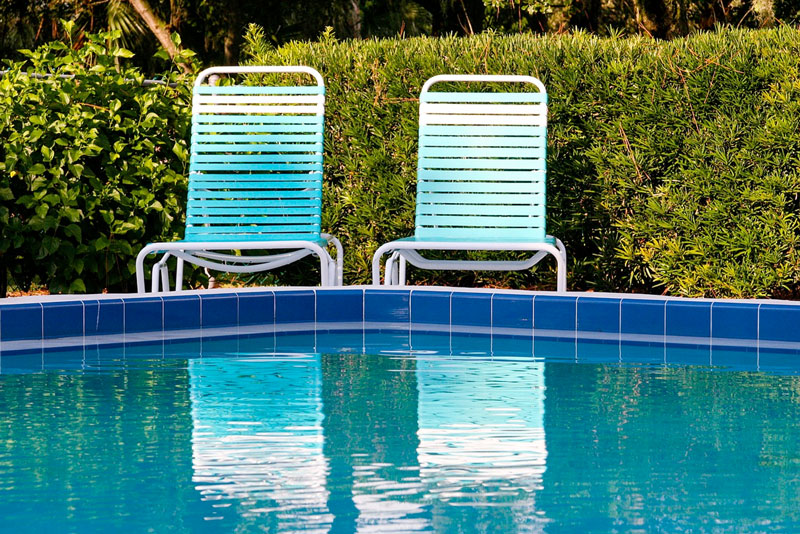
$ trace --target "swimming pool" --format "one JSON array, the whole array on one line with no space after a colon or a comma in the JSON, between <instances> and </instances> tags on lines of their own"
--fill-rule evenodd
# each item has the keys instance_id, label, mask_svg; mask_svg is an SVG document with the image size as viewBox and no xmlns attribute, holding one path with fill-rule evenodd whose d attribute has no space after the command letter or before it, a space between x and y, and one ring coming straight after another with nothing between
<instances>
[{"instance_id":1,"label":"swimming pool","mask_svg":"<svg viewBox=\"0 0 800 534\"><path fill-rule=\"evenodd\" d=\"M761 301L745 302L423 289L383 290L358 289L219 292L150 298L107 297L37 301L0 309L0 514L11 531L39 531L54 524L64 531L148 530L165 531L371 532L400 531L551 532L683 530L744 531L795 530L800 522L796 501L800 487L800 386L793 326L795 305Z\"/></svg>"}]
</instances>

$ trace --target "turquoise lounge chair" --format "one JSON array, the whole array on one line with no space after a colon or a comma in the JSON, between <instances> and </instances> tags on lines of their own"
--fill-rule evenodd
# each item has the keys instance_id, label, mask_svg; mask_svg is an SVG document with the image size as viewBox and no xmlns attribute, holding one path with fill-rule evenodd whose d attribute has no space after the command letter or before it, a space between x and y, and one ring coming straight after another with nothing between
<instances>
[{"instance_id":1,"label":"turquoise lounge chair","mask_svg":"<svg viewBox=\"0 0 800 534\"><path fill-rule=\"evenodd\" d=\"M169 290L167 260L174 255L177 259L175 290L181 291L184 262L223 272L260 272L284 266L312 254L320 259L321 285L342 285L342 248L338 239L320 232L323 167L324 84L319 72L308 67L213 67L200 73L194 85L193 97L191 154L185 239L177 242L148 244L138 255L136 265L137 291L145 292L144 260L151 252L164 254L152 269L152 291ZM316 85L289 86L214 85L219 76L258 73L307 74L314 78ZM232 253L243 250L278 250L289 251L263 256L245 256ZM325 248L332 243L337 251L335 261Z\"/></svg>"},{"instance_id":2,"label":"turquoise lounge chair","mask_svg":"<svg viewBox=\"0 0 800 534\"><path fill-rule=\"evenodd\" d=\"M419 268L450 270L527 270L551 253L557 263L557 291L566 291L566 251L561 241L546 234L546 152L547 96L544 86L538 79L527 76L463 75L434 76L424 84L421 93L415 236L383 244L374 254L372 266L373 284L380 284L381 256L391 254L386 263L384 280L386 285L404 285L407 262ZM419 255L419 250L488 250L537 251L530 259L515 261L432 260ZM431 86L441 82L502 83L531 84L539 92L458 92L430 91Z\"/></svg>"}]
</instances>

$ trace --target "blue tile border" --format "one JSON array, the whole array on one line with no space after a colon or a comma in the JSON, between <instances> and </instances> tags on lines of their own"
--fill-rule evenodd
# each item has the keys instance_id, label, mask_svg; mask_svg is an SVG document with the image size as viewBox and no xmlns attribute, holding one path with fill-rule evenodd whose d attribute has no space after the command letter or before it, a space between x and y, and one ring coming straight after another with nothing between
<instances>
[{"instance_id":1,"label":"blue tile border","mask_svg":"<svg viewBox=\"0 0 800 534\"><path fill-rule=\"evenodd\" d=\"M777 351L800 350L800 302L688 299L652 296L592 293L563 293L424 287L385 288L372 286L333 288L258 288L239 290L193 291L152 295L98 295L0 300L0 352L35 351L38 346L48 350L66 346L139 342L208 336L257 335L274 332L322 329L370 332L403 329L441 334L459 333L516 337L530 344L533 339L558 339L575 340L575 354L583 356L586 343L628 346L639 344L669 355L676 354L675 346L710 346L710 350ZM623 361L641 351L619 348L619 354Z\"/></svg>"}]
</instances>

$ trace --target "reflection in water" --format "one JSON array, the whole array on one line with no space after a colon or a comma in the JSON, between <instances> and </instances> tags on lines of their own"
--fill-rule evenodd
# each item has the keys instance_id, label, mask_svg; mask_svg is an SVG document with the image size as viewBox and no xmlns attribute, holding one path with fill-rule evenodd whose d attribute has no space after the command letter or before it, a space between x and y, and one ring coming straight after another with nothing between
<instances>
[{"instance_id":1,"label":"reflection in water","mask_svg":"<svg viewBox=\"0 0 800 534\"><path fill-rule=\"evenodd\" d=\"M194 482L205 500L216 502L215 513L207 519L229 519L233 516L243 517L239 524L263 525L262 518L269 517L270 531L326 531L331 519L327 511L328 492L325 488L326 461L322 454L322 417L320 391L320 355L279 355L274 357L243 359L223 358L197 359L190 362L192 413L194 428L192 439Z\"/></svg>"},{"instance_id":2,"label":"reflection in water","mask_svg":"<svg viewBox=\"0 0 800 534\"><path fill-rule=\"evenodd\" d=\"M436 512L437 523L458 531L483 526L505 532L515 532L536 525L535 492L541 488L547 454L544 429L544 363L526 360L487 361L483 358L467 357L456 358L433 357L417 360L417 378L419 391L418 432L420 443L418 450L421 478Z\"/></svg>"},{"instance_id":3,"label":"reflection in water","mask_svg":"<svg viewBox=\"0 0 800 534\"><path fill-rule=\"evenodd\" d=\"M189 362L194 430L192 444L195 487L214 510L207 518L236 523L237 528L264 527L270 532L313 531L345 533L437 531L444 532L516 532L533 530L543 522L536 515L534 494L540 489L546 454L543 426L543 364L524 359L493 361L475 357L418 359L412 356L326 354L251 358L205 358Z\"/></svg>"}]
</instances>

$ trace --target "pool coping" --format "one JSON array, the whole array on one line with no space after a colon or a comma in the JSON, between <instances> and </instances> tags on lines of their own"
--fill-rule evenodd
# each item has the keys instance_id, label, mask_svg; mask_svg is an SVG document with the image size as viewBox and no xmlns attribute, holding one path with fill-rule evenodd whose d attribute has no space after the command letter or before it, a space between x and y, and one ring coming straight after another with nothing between
<instances>
[{"instance_id":1,"label":"pool coping","mask_svg":"<svg viewBox=\"0 0 800 534\"><path fill-rule=\"evenodd\" d=\"M0 299L0 354L91 345L142 343L171 340L264 333L347 329L376 330L412 330L498 336L517 336L573 340L577 343L689 346L713 346L722 349L800 351L800 302L763 299L713 299L634 294L586 292L557 292L426 286L385 287L372 285L336 287L259 287L136 294L60 295Z\"/></svg>"}]
</instances>

